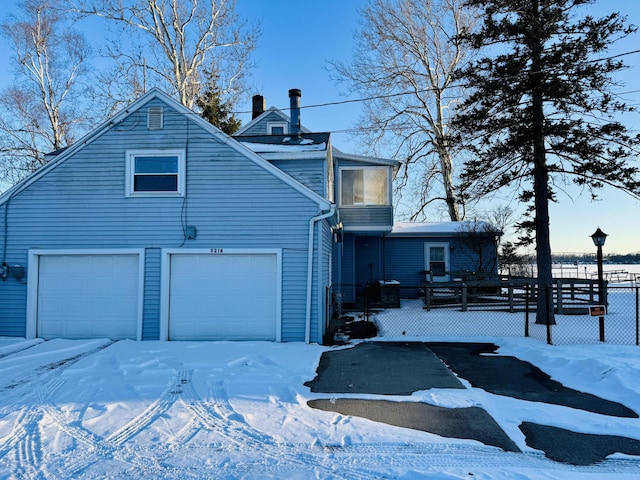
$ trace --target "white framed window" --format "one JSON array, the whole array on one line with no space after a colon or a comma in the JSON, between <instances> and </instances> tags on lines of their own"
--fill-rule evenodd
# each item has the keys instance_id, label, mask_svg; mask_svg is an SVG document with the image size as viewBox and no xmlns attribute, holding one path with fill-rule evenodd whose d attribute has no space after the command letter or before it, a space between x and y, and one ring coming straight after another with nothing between
<instances>
[{"instance_id":1,"label":"white framed window","mask_svg":"<svg viewBox=\"0 0 640 480\"><path fill-rule=\"evenodd\" d=\"M186 175L185 156L184 150L135 150L126 152L126 196L183 196L185 192Z\"/></svg>"},{"instance_id":2,"label":"white framed window","mask_svg":"<svg viewBox=\"0 0 640 480\"><path fill-rule=\"evenodd\" d=\"M340 202L342 206L390 205L389 170L387 167L344 167L340 169Z\"/></svg>"},{"instance_id":3,"label":"white framed window","mask_svg":"<svg viewBox=\"0 0 640 480\"><path fill-rule=\"evenodd\" d=\"M288 127L286 122L267 122L267 134L272 135L284 135L288 133Z\"/></svg>"},{"instance_id":4,"label":"white framed window","mask_svg":"<svg viewBox=\"0 0 640 480\"><path fill-rule=\"evenodd\" d=\"M445 281L449 281L450 261L450 249L448 243L431 243L427 242L424 244L425 254L425 271L427 271L427 281L440 282Z\"/></svg>"}]
</instances>

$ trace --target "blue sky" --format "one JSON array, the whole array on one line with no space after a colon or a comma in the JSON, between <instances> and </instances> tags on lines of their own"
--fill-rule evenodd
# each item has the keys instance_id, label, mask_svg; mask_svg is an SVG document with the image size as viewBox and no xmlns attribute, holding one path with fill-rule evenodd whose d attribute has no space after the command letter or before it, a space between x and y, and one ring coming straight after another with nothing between
<instances>
[{"instance_id":1,"label":"blue sky","mask_svg":"<svg viewBox=\"0 0 640 480\"><path fill-rule=\"evenodd\" d=\"M357 10L366 4L366 0L269 0L237 0L237 12L249 21L261 21L263 30L254 57L257 64L251 78L252 92L265 95L267 105L287 109L289 104L288 91L292 87L302 89L302 123L312 131L331 131L335 145L345 151L362 154L357 141L344 132L354 126L361 108L359 103L310 108L303 107L358 98L344 94L344 87L338 87L330 77L327 61L331 59L349 60L353 45L353 34L359 19ZM609 235L604 251L621 253L640 252L640 202L612 189L602 190L603 200L593 203L586 192L582 197L574 187L568 187L569 196L559 193L560 204L551 206L551 226L552 248L553 252L593 252L594 248L590 236L598 226ZM628 16L630 23L640 26L640 6L637 0L599 0L590 10L596 16L617 10ZM630 68L621 78L626 84L622 91L640 90L640 53L624 57ZM640 34L617 44L615 51L622 53L640 48ZM628 118L628 124L635 132L640 131L640 112ZM4 0L0 6L0 18L4 19L7 10L18 2ZM632 103L640 105L640 91L624 96ZM251 99L247 98L238 105L240 111L251 111ZM6 75L0 74L0 87L9 80ZM509 198L495 199L495 203L506 204ZM248 113L239 116L244 121L251 119ZM3 51L0 58L6 66L7 58Z\"/></svg>"}]
</instances>

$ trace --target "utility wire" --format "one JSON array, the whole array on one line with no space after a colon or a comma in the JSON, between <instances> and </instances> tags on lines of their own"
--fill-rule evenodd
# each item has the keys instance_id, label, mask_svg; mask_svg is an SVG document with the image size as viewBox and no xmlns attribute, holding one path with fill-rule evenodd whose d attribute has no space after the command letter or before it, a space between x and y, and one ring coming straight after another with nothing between
<instances>
[{"instance_id":1,"label":"utility wire","mask_svg":"<svg viewBox=\"0 0 640 480\"><path fill-rule=\"evenodd\" d=\"M351 99L300 106L300 109L305 109L325 107L365 102L375 100L389 99L404 96L430 92L436 90L435 86L419 90L408 92L402 92ZM556 67L550 67L537 71L527 71L514 75L497 78L494 80L507 80L520 78L525 75L529 75L535 73L542 73L556 69ZM640 49L630 51L606 57L586 61L583 63L594 63L613 59L634 54L640 53ZM237 111L231 113L235 115L253 113L250 109L249 111ZM461 84L453 84L448 89L459 88L463 88L467 85ZM631 91L618 93L615 95L621 95L640 92L640 90L635 90ZM290 110L290 106L285 108L280 108L277 110L285 111ZM455 97L444 97L447 98L457 98Z\"/></svg>"}]
</instances>

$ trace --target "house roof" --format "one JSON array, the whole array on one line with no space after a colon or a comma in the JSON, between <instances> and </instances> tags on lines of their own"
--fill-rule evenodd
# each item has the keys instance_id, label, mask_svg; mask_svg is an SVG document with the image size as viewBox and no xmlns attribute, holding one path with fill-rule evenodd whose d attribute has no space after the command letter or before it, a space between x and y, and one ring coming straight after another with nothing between
<instances>
[{"instance_id":1,"label":"house roof","mask_svg":"<svg viewBox=\"0 0 640 480\"><path fill-rule=\"evenodd\" d=\"M339 160L345 160L367 164L371 164L385 166L390 166L394 168L399 168L400 162L396 160L365 155L359 155L355 154L345 153L335 148L332 149L333 158Z\"/></svg>"},{"instance_id":2,"label":"house roof","mask_svg":"<svg viewBox=\"0 0 640 480\"><path fill-rule=\"evenodd\" d=\"M159 99L175 110L186 115L189 119L197 124L217 139L235 150L262 168L281 180L313 201L324 211L331 209L331 203L271 164L259 155L240 142L227 135L199 115L194 115L192 111L159 89L154 88L130 104L117 114L90 132L74 144L51 155L51 161L23 180L5 192L0 197L0 204L8 200L32 184L47 173L61 164L86 145L94 141L110 129L120 123L127 117L141 108L154 99Z\"/></svg>"},{"instance_id":3,"label":"house roof","mask_svg":"<svg viewBox=\"0 0 640 480\"><path fill-rule=\"evenodd\" d=\"M299 135L259 135L239 136L235 135L233 138L240 142L253 151L259 153L282 152L298 152L321 151L327 151L331 137L329 133L302 133Z\"/></svg>"},{"instance_id":4,"label":"house roof","mask_svg":"<svg viewBox=\"0 0 640 480\"><path fill-rule=\"evenodd\" d=\"M388 237L423 236L462 236L470 233L479 234L484 233L488 235L502 235L500 231L488 223L483 221L473 222L469 221L455 222L427 222L423 223L417 222L400 222L394 223L392 231L387 235Z\"/></svg>"},{"instance_id":5,"label":"house roof","mask_svg":"<svg viewBox=\"0 0 640 480\"><path fill-rule=\"evenodd\" d=\"M273 113L274 113L281 117L281 119L289 124L291 123L291 118L287 115L281 110L277 108L272 106L267 109L262 113L251 121L244 125L236 132L236 136L241 135L246 131L250 130L253 126L262 121L268 116ZM301 126L301 133L311 133L309 130Z\"/></svg>"},{"instance_id":6,"label":"house roof","mask_svg":"<svg viewBox=\"0 0 640 480\"><path fill-rule=\"evenodd\" d=\"M251 142L269 144L280 142L282 138L293 138L295 135L251 135L245 136L243 133L250 130L253 126L263 121L270 115L275 114L279 116L282 120L290 124L291 118L281 110L272 106L245 125L233 136L241 142ZM364 155L360 155L345 153L329 144L330 133L313 133L302 125L299 137L306 139L313 138L318 135L327 137L326 143L331 149L331 153L334 159L340 159L367 164L386 166L390 166L397 169L401 163L395 160ZM273 159L267 155L276 150L258 150L254 147L250 146L254 151L267 154L266 158ZM265 140L249 140L252 138L262 138ZM281 152L293 152L292 148Z\"/></svg>"}]
</instances>

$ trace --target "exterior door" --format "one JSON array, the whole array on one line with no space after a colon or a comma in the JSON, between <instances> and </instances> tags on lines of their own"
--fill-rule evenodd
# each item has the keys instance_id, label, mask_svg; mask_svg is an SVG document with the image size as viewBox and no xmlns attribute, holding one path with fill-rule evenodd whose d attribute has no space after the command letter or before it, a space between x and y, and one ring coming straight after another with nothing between
<instances>
[{"instance_id":1,"label":"exterior door","mask_svg":"<svg viewBox=\"0 0 640 480\"><path fill-rule=\"evenodd\" d=\"M450 272L449 249L449 243L425 243L425 269L427 272L426 281L441 282L449 281L450 277L448 272Z\"/></svg>"},{"instance_id":2,"label":"exterior door","mask_svg":"<svg viewBox=\"0 0 640 480\"><path fill-rule=\"evenodd\" d=\"M382 279L381 270L381 238L369 236L357 236L355 239L355 277L356 283L359 287L363 287L368 284L372 284Z\"/></svg>"}]
</instances>

